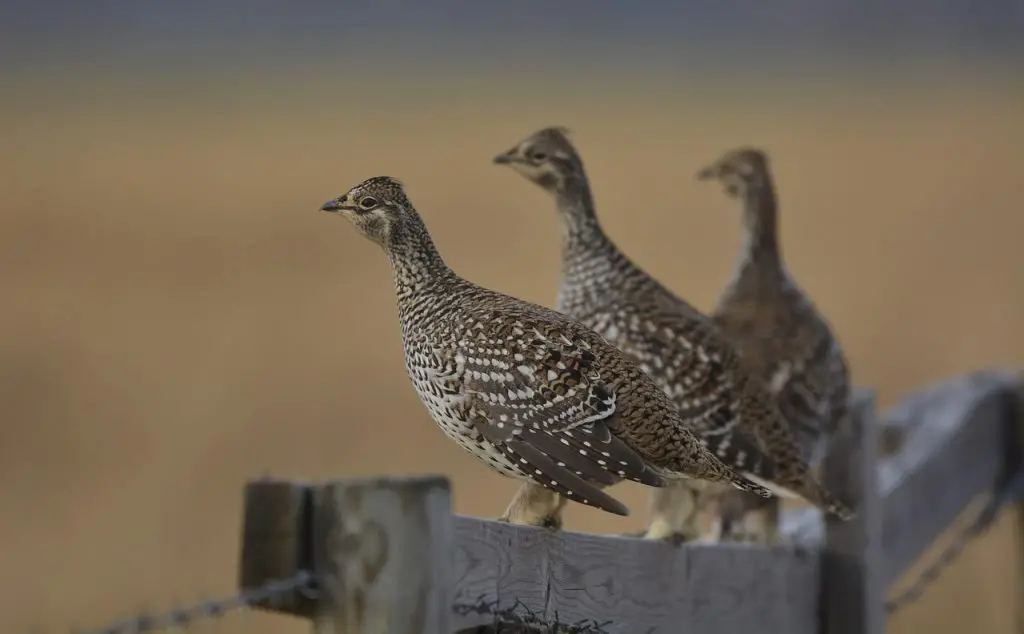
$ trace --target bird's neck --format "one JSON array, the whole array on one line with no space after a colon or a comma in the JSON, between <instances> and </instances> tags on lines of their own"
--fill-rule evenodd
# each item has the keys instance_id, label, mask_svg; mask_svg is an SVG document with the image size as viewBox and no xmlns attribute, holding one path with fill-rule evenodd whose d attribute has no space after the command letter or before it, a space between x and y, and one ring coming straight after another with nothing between
<instances>
[{"instance_id":1,"label":"bird's neck","mask_svg":"<svg viewBox=\"0 0 1024 634\"><path fill-rule=\"evenodd\" d=\"M778 237L777 200L771 179L766 176L760 182L747 186L742 192L743 216L743 241L737 265L738 274L782 274L782 260Z\"/></svg>"},{"instance_id":2,"label":"bird's neck","mask_svg":"<svg viewBox=\"0 0 1024 634\"><path fill-rule=\"evenodd\" d=\"M417 218L410 218L393 228L386 240L385 247L393 273L396 291L400 305L418 296L435 292L443 292L459 279L441 257L421 220Z\"/></svg>"},{"instance_id":3,"label":"bird's neck","mask_svg":"<svg viewBox=\"0 0 1024 634\"><path fill-rule=\"evenodd\" d=\"M563 280L558 297L558 309L575 317L587 314L606 302L608 286L620 287L621 278L628 277L634 266L604 232L596 216L592 195L585 176L569 181L556 195L557 208L563 224L562 249Z\"/></svg>"},{"instance_id":4,"label":"bird's neck","mask_svg":"<svg viewBox=\"0 0 1024 634\"><path fill-rule=\"evenodd\" d=\"M585 175L578 175L567 181L555 195L557 209L563 225L562 240L563 265L575 260L592 257L594 253L612 246L597 218L590 188Z\"/></svg>"}]
</instances>

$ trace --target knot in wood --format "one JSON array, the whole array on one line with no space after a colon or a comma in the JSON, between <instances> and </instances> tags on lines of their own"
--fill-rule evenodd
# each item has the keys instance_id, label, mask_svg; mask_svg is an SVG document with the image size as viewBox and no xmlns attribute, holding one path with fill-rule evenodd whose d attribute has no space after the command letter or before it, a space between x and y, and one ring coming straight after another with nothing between
<instances>
[{"instance_id":1,"label":"knot in wood","mask_svg":"<svg viewBox=\"0 0 1024 634\"><path fill-rule=\"evenodd\" d=\"M335 555L337 565L345 570L348 583L355 582L361 585L372 585L386 566L389 556L389 546L386 531L380 523L371 519L364 522L343 522L342 528L333 538L332 551Z\"/></svg>"}]
</instances>

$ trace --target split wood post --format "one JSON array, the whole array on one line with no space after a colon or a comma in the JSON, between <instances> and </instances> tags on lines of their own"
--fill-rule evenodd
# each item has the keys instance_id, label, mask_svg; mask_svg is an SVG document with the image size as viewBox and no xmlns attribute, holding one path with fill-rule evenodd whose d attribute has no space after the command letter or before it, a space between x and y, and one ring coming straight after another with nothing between
<instances>
[{"instance_id":1,"label":"split wood post","mask_svg":"<svg viewBox=\"0 0 1024 634\"><path fill-rule=\"evenodd\" d=\"M882 515L877 478L877 421L874 391L860 394L853 402L848 420L833 436L823 467L823 485L855 510L856 516L846 523L830 516L826 518L825 542L822 560L821 610L824 634L884 634L886 624L884 607L886 588L883 566L882 535Z\"/></svg>"},{"instance_id":2,"label":"split wood post","mask_svg":"<svg viewBox=\"0 0 1024 634\"><path fill-rule=\"evenodd\" d=\"M315 487L313 494L312 552L314 573L319 585L313 627L314 634L449 634L454 536L449 481L442 477L383 477L337 481Z\"/></svg>"}]
</instances>

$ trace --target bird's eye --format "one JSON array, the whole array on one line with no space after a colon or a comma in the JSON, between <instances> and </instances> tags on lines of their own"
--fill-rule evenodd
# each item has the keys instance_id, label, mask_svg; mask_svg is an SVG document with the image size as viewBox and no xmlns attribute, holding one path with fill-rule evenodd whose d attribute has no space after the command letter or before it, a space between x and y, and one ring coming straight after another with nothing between
<instances>
[{"instance_id":1,"label":"bird's eye","mask_svg":"<svg viewBox=\"0 0 1024 634\"><path fill-rule=\"evenodd\" d=\"M547 154L543 152L536 152L532 154L531 159L535 161L539 162L543 161L547 159Z\"/></svg>"},{"instance_id":2,"label":"bird's eye","mask_svg":"<svg viewBox=\"0 0 1024 634\"><path fill-rule=\"evenodd\" d=\"M377 199L371 196L364 196L358 203L360 208L364 210L368 210L372 209L378 205Z\"/></svg>"}]
</instances>

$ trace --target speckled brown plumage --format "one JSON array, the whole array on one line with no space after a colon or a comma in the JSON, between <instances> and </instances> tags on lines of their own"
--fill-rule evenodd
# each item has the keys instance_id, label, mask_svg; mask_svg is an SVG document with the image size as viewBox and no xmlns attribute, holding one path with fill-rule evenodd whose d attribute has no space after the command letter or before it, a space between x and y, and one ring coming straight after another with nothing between
<instances>
[{"instance_id":1,"label":"speckled brown plumage","mask_svg":"<svg viewBox=\"0 0 1024 634\"><path fill-rule=\"evenodd\" d=\"M713 313L714 321L738 346L745 360L763 379L777 399L778 405L811 464L818 461L825 436L831 434L848 414L850 394L849 370L844 354L828 323L811 300L787 271L781 252L777 230L777 199L766 153L754 148L739 148L730 151L698 173L701 180L715 179L721 182L727 194L742 201L744 236L734 275L721 295ZM727 494L731 499L723 510L723 530L740 533L739 516L751 510L762 509L773 516L777 515L776 503Z\"/></svg>"},{"instance_id":2,"label":"speckled brown plumage","mask_svg":"<svg viewBox=\"0 0 1024 634\"><path fill-rule=\"evenodd\" d=\"M850 513L813 479L771 396L758 377L741 366L739 354L708 317L658 283L617 248L599 225L582 161L562 128L547 128L534 133L494 160L508 165L553 195L564 227L562 248L563 278L555 308L592 328L636 361L675 403L685 424L699 434L710 450L727 464L784 494L799 495L843 517ZM697 514L705 497L691 486L665 488L654 493L652 519L646 535L650 538L692 539L697 533Z\"/></svg>"},{"instance_id":3,"label":"speckled brown plumage","mask_svg":"<svg viewBox=\"0 0 1024 634\"><path fill-rule=\"evenodd\" d=\"M480 287L456 275L440 257L423 223L397 179L377 176L361 183L342 196L325 203L321 209L345 216L367 237L381 245L389 258L394 276L407 371L422 402L446 435L474 456L501 473L527 482L503 517L514 523L560 526L561 497L624 516L629 509L601 489L626 479L661 488L667 480L689 477L728 483L767 497L770 493L722 464L682 425L672 404L640 368L590 329L558 312Z\"/></svg>"}]
</instances>

